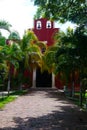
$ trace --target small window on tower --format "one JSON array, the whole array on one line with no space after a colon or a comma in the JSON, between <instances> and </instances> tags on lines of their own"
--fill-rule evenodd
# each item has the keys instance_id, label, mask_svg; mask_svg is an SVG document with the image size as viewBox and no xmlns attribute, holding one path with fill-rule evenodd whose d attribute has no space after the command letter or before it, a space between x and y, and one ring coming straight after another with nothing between
<instances>
[{"instance_id":1,"label":"small window on tower","mask_svg":"<svg viewBox=\"0 0 87 130\"><path fill-rule=\"evenodd\" d=\"M37 21L36 29L37 27L37 29L41 29L42 28L41 21Z\"/></svg>"},{"instance_id":2,"label":"small window on tower","mask_svg":"<svg viewBox=\"0 0 87 130\"><path fill-rule=\"evenodd\" d=\"M46 28L51 28L51 21L47 21L46 26Z\"/></svg>"}]
</instances>

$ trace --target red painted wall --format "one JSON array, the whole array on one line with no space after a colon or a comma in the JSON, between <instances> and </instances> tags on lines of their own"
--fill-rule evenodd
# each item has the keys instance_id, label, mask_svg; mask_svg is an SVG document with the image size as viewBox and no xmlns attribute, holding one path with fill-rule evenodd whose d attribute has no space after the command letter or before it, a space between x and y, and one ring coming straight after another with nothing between
<instances>
[{"instance_id":1,"label":"red painted wall","mask_svg":"<svg viewBox=\"0 0 87 130\"><path fill-rule=\"evenodd\" d=\"M51 27L49 28L47 28L47 23L49 20L41 18L42 19L34 20L34 29L33 30L37 37L38 37L39 41L46 41L48 46L50 46L54 44L53 34L54 35L57 31L58 33L59 28L54 28L54 22L53 21L49 21L51 22ZM39 20L41 23L41 28L39 29L37 28L37 24Z\"/></svg>"}]
</instances>

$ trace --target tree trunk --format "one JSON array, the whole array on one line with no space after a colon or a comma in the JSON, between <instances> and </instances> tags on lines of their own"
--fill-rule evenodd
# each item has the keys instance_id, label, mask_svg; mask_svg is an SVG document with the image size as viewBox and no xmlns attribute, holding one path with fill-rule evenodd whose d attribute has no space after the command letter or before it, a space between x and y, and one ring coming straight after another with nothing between
<instances>
[{"instance_id":1,"label":"tree trunk","mask_svg":"<svg viewBox=\"0 0 87 130\"><path fill-rule=\"evenodd\" d=\"M10 89L10 74L9 72L8 78L8 82L7 89L8 95L9 97Z\"/></svg>"},{"instance_id":2,"label":"tree trunk","mask_svg":"<svg viewBox=\"0 0 87 130\"><path fill-rule=\"evenodd\" d=\"M79 102L79 103L82 108L82 81L80 81L80 91Z\"/></svg>"},{"instance_id":3,"label":"tree trunk","mask_svg":"<svg viewBox=\"0 0 87 130\"><path fill-rule=\"evenodd\" d=\"M74 75L75 77L74 72L74 68L73 66L72 75L72 81L71 94L72 99L74 96L75 87L74 89L75 86L74 85L74 77L75 79Z\"/></svg>"},{"instance_id":4,"label":"tree trunk","mask_svg":"<svg viewBox=\"0 0 87 130\"><path fill-rule=\"evenodd\" d=\"M71 96L73 99L74 96L74 92L75 94L74 90L75 92L74 88L75 90L74 85L74 79L72 82L72 89Z\"/></svg>"}]
</instances>

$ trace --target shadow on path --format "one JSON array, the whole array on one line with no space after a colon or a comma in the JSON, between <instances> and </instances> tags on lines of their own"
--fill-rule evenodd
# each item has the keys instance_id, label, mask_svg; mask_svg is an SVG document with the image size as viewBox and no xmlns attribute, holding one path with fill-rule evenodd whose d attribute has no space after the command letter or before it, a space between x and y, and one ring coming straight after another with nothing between
<instances>
[{"instance_id":1,"label":"shadow on path","mask_svg":"<svg viewBox=\"0 0 87 130\"><path fill-rule=\"evenodd\" d=\"M14 121L16 125L15 127L11 127L5 128L7 127L0 129L1 130L87 130L87 113L85 112L80 111L77 107L69 105L63 106L60 105L60 107L61 111L57 110L42 116L21 118L19 117L13 117L13 121ZM55 100L62 101L62 103L66 103L68 104L71 102L64 102L66 101L65 96L55 90L56 91L48 90L50 91L44 90L42 90L46 92L44 96L46 97L55 98ZM34 91L34 90L28 93L32 95L30 96L34 96L38 91ZM41 92L40 89L39 92ZM56 107L58 107L57 105Z\"/></svg>"}]
</instances>

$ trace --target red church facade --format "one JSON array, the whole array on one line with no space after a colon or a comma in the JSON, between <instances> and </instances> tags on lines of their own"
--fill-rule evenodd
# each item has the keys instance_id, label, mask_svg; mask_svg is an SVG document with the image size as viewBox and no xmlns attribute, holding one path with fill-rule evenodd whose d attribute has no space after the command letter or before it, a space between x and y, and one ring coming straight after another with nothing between
<instances>
[{"instance_id":1,"label":"red church facade","mask_svg":"<svg viewBox=\"0 0 87 130\"><path fill-rule=\"evenodd\" d=\"M33 31L38 38L39 41L45 42L45 45L46 43L48 47L53 45L54 44L55 44L54 38L54 34L58 32L59 30L59 28L55 28L54 25L54 21L51 21L47 19L42 18L40 19L34 20L34 26ZM56 88L54 87L61 89L63 89L63 85L59 78L58 78L59 76L58 75L56 76L52 73L50 76L49 73L47 77L47 72L45 72L42 74L39 72L38 74L38 69L36 70L34 70L33 75L33 87L49 87ZM47 83L45 85L45 79L48 79ZM39 81L39 85L38 83Z\"/></svg>"}]
</instances>

